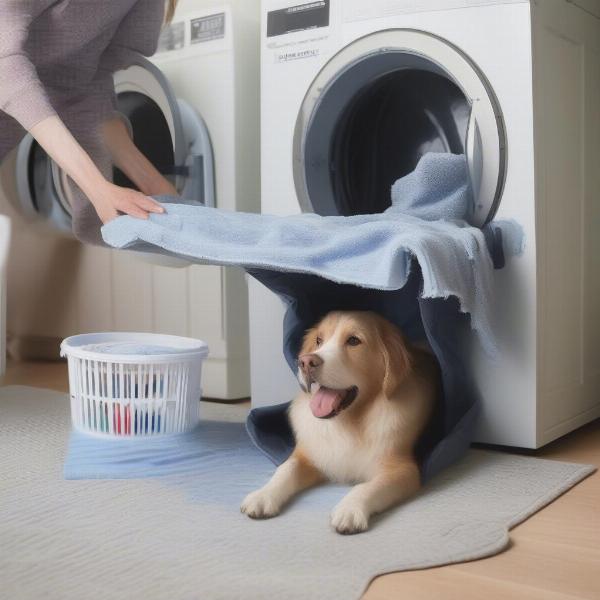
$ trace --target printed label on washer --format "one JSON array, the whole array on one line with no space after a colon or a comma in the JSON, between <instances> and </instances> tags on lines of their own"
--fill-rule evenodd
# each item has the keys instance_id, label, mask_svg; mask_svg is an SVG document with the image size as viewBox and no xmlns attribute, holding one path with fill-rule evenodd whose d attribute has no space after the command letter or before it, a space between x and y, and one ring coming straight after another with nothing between
<instances>
[{"instance_id":1,"label":"printed label on washer","mask_svg":"<svg viewBox=\"0 0 600 600\"><path fill-rule=\"evenodd\" d=\"M330 0L318 0L282 9L272 11L268 13L267 28L267 37L274 37L297 31L301 31L329 26L330 14Z\"/></svg>"},{"instance_id":2,"label":"printed label on washer","mask_svg":"<svg viewBox=\"0 0 600 600\"><path fill-rule=\"evenodd\" d=\"M318 56L320 52L318 48L311 48L307 49L294 51L285 51L279 52L275 54L275 61L278 63L287 62L309 58Z\"/></svg>"},{"instance_id":3,"label":"printed label on washer","mask_svg":"<svg viewBox=\"0 0 600 600\"><path fill-rule=\"evenodd\" d=\"M185 43L185 26L184 22L176 22L178 23L173 23L163 28L158 43L157 52L162 52L178 50L184 47Z\"/></svg>"},{"instance_id":4,"label":"printed label on washer","mask_svg":"<svg viewBox=\"0 0 600 600\"><path fill-rule=\"evenodd\" d=\"M220 13L200 18L192 19L191 24L191 43L193 44L211 41L224 38L225 36L225 13Z\"/></svg>"}]
</instances>

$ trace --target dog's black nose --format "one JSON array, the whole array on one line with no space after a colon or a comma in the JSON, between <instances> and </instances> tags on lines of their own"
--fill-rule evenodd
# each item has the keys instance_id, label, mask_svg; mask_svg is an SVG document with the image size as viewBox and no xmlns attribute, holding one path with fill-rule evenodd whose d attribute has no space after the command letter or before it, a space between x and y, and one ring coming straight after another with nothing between
<instances>
[{"instance_id":1,"label":"dog's black nose","mask_svg":"<svg viewBox=\"0 0 600 600\"><path fill-rule=\"evenodd\" d=\"M312 369L314 369L322 365L324 361L321 357L316 354L307 354L299 357L298 362L300 367L303 371L307 372Z\"/></svg>"}]
</instances>

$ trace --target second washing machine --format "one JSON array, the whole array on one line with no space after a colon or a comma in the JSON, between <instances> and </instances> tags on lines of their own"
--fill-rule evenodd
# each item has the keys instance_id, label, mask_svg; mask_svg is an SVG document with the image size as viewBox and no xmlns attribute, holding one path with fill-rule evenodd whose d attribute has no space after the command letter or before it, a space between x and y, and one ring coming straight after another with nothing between
<instances>
[{"instance_id":1,"label":"second washing machine","mask_svg":"<svg viewBox=\"0 0 600 600\"><path fill-rule=\"evenodd\" d=\"M142 258L134 253L84 246L72 239L69 202L69 181L29 135L3 163L0 211L12 216L14 231L8 277L8 332L13 341L25 340L25 347L40 347L77 333L114 330L156 332L206 339L212 352L204 368L204 396L225 399L243 398L249 395L249 367L247 289L242 270L198 265L191 266L163 257ZM114 75L118 107L129 121L135 143L159 170L171 177L183 198L229 210L258 211L259 207L259 0L181 0L171 24L164 29L157 53L149 61L141 58L129 68ZM123 175L115 171L115 183L130 185Z\"/></svg>"}]
</instances>

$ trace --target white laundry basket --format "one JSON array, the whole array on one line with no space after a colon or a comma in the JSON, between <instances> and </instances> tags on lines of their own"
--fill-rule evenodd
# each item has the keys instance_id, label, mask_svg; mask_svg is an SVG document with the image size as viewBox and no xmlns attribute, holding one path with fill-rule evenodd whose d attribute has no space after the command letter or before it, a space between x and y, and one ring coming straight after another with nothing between
<instances>
[{"instance_id":1,"label":"white laundry basket","mask_svg":"<svg viewBox=\"0 0 600 600\"><path fill-rule=\"evenodd\" d=\"M145 438L188 431L198 423L202 365L208 354L208 346L200 340L175 336L140 333L98 333L72 336L61 343L61 355L68 357L68 363L72 424L78 431L105 437Z\"/></svg>"}]
</instances>

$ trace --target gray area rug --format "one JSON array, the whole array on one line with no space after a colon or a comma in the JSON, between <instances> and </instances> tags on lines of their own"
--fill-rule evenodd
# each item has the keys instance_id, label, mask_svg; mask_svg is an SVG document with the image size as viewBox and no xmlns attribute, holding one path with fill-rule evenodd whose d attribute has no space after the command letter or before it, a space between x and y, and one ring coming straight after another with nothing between
<instances>
[{"instance_id":1,"label":"gray area rug","mask_svg":"<svg viewBox=\"0 0 600 600\"><path fill-rule=\"evenodd\" d=\"M594 471L594 467L477 450L470 451L465 460L436 477L417 498L377 519L368 533L345 538L329 529L328 513L347 490L341 486L329 486L308 492L279 517L268 521L252 521L239 513L238 505L244 494L262 484L274 468L264 457L248 448L252 469L244 468L236 456L207 456L206 472L185 480L168 477L143 480L97 481L64 481L62 470L70 426L67 395L24 387L0 387L0 584L2 597L24 600L46 598L66 600L104 597L114 599L261 600L265 598L333 600L359 598L373 577L387 572L430 567L484 557L501 551L508 543L508 530L547 504ZM245 417L245 407L203 404L203 418L238 421Z\"/></svg>"}]
</instances>

